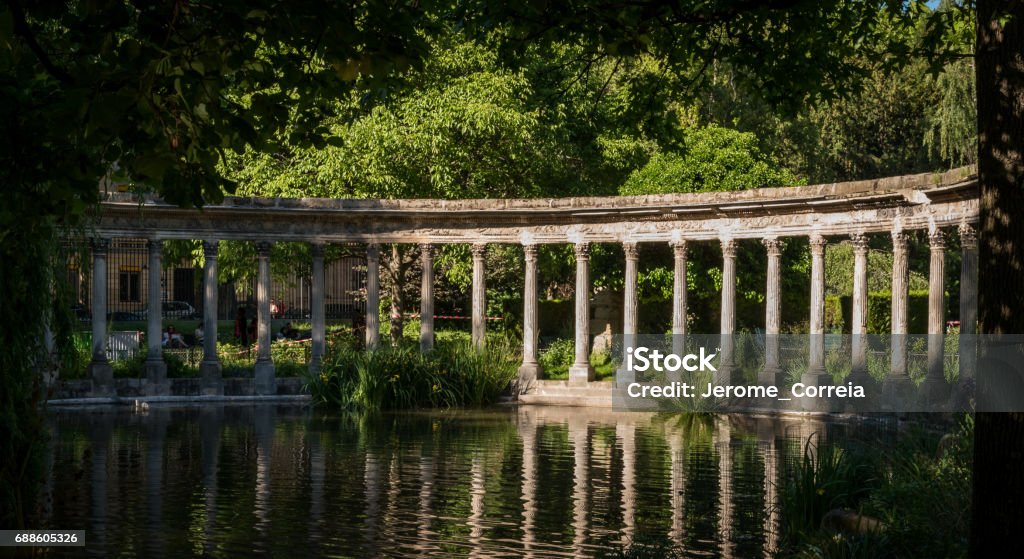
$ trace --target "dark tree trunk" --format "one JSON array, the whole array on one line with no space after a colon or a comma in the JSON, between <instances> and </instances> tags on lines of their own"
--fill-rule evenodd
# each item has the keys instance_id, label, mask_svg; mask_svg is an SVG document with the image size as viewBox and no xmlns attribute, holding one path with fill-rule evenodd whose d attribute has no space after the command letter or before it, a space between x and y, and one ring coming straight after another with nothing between
<instances>
[{"instance_id":1,"label":"dark tree trunk","mask_svg":"<svg viewBox=\"0 0 1024 559\"><path fill-rule=\"evenodd\" d=\"M1024 334L1024 2L1000 2L992 0L978 0L977 5L977 89L979 144L978 172L981 191L979 302L979 333L984 334ZM973 491L973 506L970 555L977 558L1004 556L1009 550L1018 548L1024 529L1024 413L979 413L976 418ZM984 391L985 373L983 366L979 371L979 392Z\"/></svg>"}]
</instances>

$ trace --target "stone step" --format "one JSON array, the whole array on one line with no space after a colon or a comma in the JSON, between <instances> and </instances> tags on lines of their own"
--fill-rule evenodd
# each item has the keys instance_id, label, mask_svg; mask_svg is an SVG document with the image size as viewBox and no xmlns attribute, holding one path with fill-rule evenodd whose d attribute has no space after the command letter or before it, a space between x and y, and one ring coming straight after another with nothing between
<instances>
[{"instance_id":1,"label":"stone step","mask_svg":"<svg viewBox=\"0 0 1024 559\"><path fill-rule=\"evenodd\" d=\"M519 395L519 402L523 404L533 404L602 407L612 407L613 383L609 381L589 383L585 386L569 386L567 381L542 380L535 383L527 393Z\"/></svg>"}]
</instances>

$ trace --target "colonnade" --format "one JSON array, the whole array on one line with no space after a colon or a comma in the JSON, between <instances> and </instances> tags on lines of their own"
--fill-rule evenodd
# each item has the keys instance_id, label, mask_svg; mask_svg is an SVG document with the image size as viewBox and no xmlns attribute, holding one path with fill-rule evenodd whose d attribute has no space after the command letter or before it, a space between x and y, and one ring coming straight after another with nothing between
<instances>
[{"instance_id":1,"label":"colonnade","mask_svg":"<svg viewBox=\"0 0 1024 559\"><path fill-rule=\"evenodd\" d=\"M905 390L910 380L907 371L908 297L909 269L906 229L891 231L893 253L891 317L892 352L889 381L894 391ZM945 231L937 227L929 233L930 249L928 324L928 375L925 383L930 394L940 398L946 387L942 367L944 326ZM825 236L816 233L808 236L811 257L808 366L802 380L806 384L826 384L832 381L824 369ZM584 386L595 380L590 361L590 242L575 242L575 359L569 371L569 385ZM217 353L217 240L204 240L204 323L203 358L200 366L203 394L222 394L221 366ZM774 236L762 239L767 255L765 364L759 380L775 383L782 372L779 354L781 318L781 258L786 239ZM113 381L106 355L106 259L109 239L93 240L93 338L91 371L96 392L110 392ZM258 274L257 289L258 348L255 369L256 394L275 394L276 386L271 352L270 301L270 241L256 242ZM867 376L867 274L868 234L856 231L848 236L854 248L852 315L852 369L855 379ZM524 244L524 281L523 358L519 379L521 390L528 390L542 373L538 358L538 325L537 244ZM721 346L720 374L727 375L733 362L733 338L735 331L737 238L725 237L718 240L722 251ZM975 334L977 294L977 237L971 224L961 223L961 332ZM159 282L149 281L146 377L150 394L167 393L166 367L161 356L161 302ZM311 312L312 340L309 367L317 371L322 361L325 344L324 243L312 243ZM675 275L672 306L673 350L681 353L687 330L687 297L686 264L689 239L672 240ZM380 252L378 244L366 244L367 275L366 290L365 346L372 350L380 346ZM622 244L625 256L624 299L622 334L627 347L634 343L638 334L638 242L628 241ZM486 298L485 242L472 244L472 344L479 349L485 346ZM420 348L428 352L434 345L434 243L420 243L419 247L422 266ZM161 270L161 240L149 240L149 270ZM971 360L962 359L965 368Z\"/></svg>"}]
</instances>

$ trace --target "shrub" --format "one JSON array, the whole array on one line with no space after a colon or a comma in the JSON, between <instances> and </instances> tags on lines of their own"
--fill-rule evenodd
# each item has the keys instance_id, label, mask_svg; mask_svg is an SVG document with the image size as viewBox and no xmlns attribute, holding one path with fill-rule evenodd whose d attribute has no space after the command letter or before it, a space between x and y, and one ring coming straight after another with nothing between
<instances>
[{"instance_id":1,"label":"shrub","mask_svg":"<svg viewBox=\"0 0 1024 559\"><path fill-rule=\"evenodd\" d=\"M315 403L321 406L357 410L436 408L489 404L495 401L517 375L520 358L511 343L498 338L489 338L485 350L477 351L467 343L438 343L433 351L423 354L414 343L382 348L368 352L340 347L327 354L320 374L306 377L305 388L312 396Z\"/></svg>"},{"instance_id":2,"label":"shrub","mask_svg":"<svg viewBox=\"0 0 1024 559\"><path fill-rule=\"evenodd\" d=\"M556 378L567 377L568 371L575 358L575 341L572 339L563 338L555 340L539 353L538 359L543 371L544 376L548 378Z\"/></svg>"}]
</instances>

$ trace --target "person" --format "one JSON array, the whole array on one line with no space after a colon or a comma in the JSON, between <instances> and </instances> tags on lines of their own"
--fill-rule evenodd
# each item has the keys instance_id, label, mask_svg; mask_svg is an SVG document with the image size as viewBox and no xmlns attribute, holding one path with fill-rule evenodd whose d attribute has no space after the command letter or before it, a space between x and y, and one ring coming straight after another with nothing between
<instances>
[{"instance_id":1,"label":"person","mask_svg":"<svg viewBox=\"0 0 1024 559\"><path fill-rule=\"evenodd\" d=\"M291 322L286 322L282 327L279 332L279 339L298 339L298 331L292 326Z\"/></svg>"},{"instance_id":2,"label":"person","mask_svg":"<svg viewBox=\"0 0 1024 559\"><path fill-rule=\"evenodd\" d=\"M199 322L196 327L194 331L195 341L196 339L196 344L201 345L204 343L204 334L203 323Z\"/></svg>"},{"instance_id":3,"label":"person","mask_svg":"<svg viewBox=\"0 0 1024 559\"><path fill-rule=\"evenodd\" d=\"M238 339L241 346L246 347L249 345L249 338L247 326L247 320L245 307L239 306L236 313L235 326L235 337Z\"/></svg>"},{"instance_id":4,"label":"person","mask_svg":"<svg viewBox=\"0 0 1024 559\"><path fill-rule=\"evenodd\" d=\"M186 348L188 347L180 333L178 333L173 325L169 325L163 335L162 342L162 346L170 348Z\"/></svg>"},{"instance_id":5,"label":"person","mask_svg":"<svg viewBox=\"0 0 1024 559\"><path fill-rule=\"evenodd\" d=\"M279 318L279 305L277 299L271 299L270 308L271 318Z\"/></svg>"},{"instance_id":6,"label":"person","mask_svg":"<svg viewBox=\"0 0 1024 559\"><path fill-rule=\"evenodd\" d=\"M258 322L257 317L254 316L251 320L249 327L249 338L254 342L258 343L257 337L258 329Z\"/></svg>"}]
</instances>

